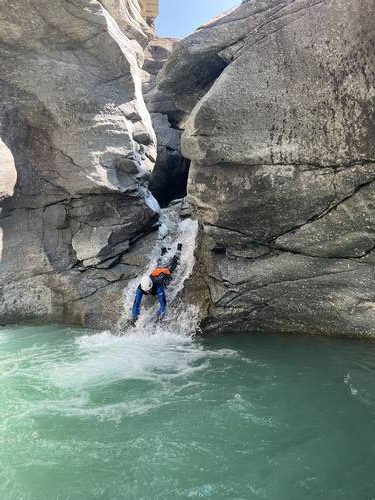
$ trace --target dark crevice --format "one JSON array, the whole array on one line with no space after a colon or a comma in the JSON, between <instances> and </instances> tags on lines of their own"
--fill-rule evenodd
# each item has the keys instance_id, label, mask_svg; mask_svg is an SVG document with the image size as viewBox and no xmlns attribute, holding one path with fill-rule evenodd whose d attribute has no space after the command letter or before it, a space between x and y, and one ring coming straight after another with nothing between
<instances>
[{"instance_id":1,"label":"dark crevice","mask_svg":"<svg viewBox=\"0 0 375 500\"><path fill-rule=\"evenodd\" d=\"M183 198L187 195L187 187L190 165L190 161L182 156L180 152L176 151L169 151L165 162L162 163L156 162L155 166L150 179L149 188L154 197L155 197L162 208L167 207L172 200Z\"/></svg>"},{"instance_id":2,"label":"dark crevice","mask_svg":"<svg viewBox=\"0 0 375 500\"><path fill-rule=\"evenodd\" d=\"M180 142L177 147L173 142L172 145L164 144L158 145L157 159L149 181L149 189L162 208L167 207L172 200L184 198L187 194L187 186L190 167L190 160L184 157L181 152ZM176 130L180 133L180 139L182 130L178 128L178 124L169 118L168 114L164 114L168 120L168 124L171 129Z\"/></svg>"}]
</instances>

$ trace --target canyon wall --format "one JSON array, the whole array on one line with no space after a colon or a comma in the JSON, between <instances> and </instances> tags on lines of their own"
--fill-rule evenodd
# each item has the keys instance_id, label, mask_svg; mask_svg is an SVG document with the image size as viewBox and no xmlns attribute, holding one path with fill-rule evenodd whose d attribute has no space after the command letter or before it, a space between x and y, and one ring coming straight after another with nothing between
<instances>
[{"instance_id":1,"label":"canyon wall","mask_svg":"<svg viewBox=\"0 0 375 500\"><path fill-rule=\"evenodd\" d=\"M178 107L190 113L182 143L183 154L192 161L188 191L202 226L201 243L192 290L204 310L203 328L207 331L237 330L342 335L375 335L375 217L374 66L375 28L373 0L249 0L223 17L213 20L177 45L159 77L159 88L171 96Z\"/></svg>"},{"instance_id":2,"label":"canyon wall","mask_svg":"<svg viewBox=\"0 0 375 500\"><path fill-rule=\"evenodd\" d=\"M61 321L101 328L115 324L122 311L122 292L128 280L141 272L155 237L152 233L158 218L158 206L148 190L148 180L156 158L156 142L151 120L142 96L142 77L143 51L153 34L143 18L137 0L29 0L25 16L25 2L21 0L5 0L0 5L0 57L2 72L0 83L0 138L6 146L8 171L6 187L2 189L1 216L0 323L36 321ZM2 175L5 157L2 153Z\"/></svg>"},{"instance_id":3,"label":"canyon wall","mask_svg":"<svg viewBox=\"0 0 375 500\"><path fill-rule=\"evenodd\" d=\"M0 7L0 141L1 179L0 186L1 254L0 323L62 321L97 328L113 327L122 313L122 294L129 280L142 273L157 240L158 206L148 186L163 205L183 194L191 160L188 194L201 227L194 274L183 294L201 306L203 331L235 330L365 336L375 336L374 143L374 0L245 0L239 7L208 23L184 40L158 39L152 28L158 5L152 0L30 0L26 17L24 0L5 0Z\"/></svg>"}]
</instances>

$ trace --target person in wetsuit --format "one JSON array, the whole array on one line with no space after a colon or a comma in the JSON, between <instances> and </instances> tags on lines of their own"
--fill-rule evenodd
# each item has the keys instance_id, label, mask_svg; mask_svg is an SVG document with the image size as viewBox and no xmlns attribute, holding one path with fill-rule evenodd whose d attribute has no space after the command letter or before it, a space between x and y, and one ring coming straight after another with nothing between
<instances>
[{"instance_id":1,"label":"person in wetsuit","mask_svg":"<svg viewBox=\"0 0 375 500\"><path fill-rule=\"evenodd\" d=\"M150 295L157 296L160 306L157 316L158 320L161 320L165 314L167 305L165 289L172 279L172 275L176 268L179 262L182 248L182 244L180 242L177 246L177 252L167 264L162 267L162 261L167 249L163 247L159 260L158 265L150 274L143 277L137 289L132 309L132 323L135 324L140 314L142 300L144 295Z\"/></svg>"}]
</instances>

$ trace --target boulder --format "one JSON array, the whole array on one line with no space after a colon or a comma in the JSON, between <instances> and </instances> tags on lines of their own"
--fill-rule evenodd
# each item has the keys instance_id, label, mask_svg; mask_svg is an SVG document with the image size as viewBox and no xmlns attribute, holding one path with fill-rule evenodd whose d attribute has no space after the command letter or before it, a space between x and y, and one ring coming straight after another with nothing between
<instances>
[{"instance_id":1,"label":"boulder","mask_svg":"<svg viewBox=\"0 0 375 500\"><path fill-rule=\"evenodd\" d=\"M375 336L375 315L373 193L375 177L374 113L374 21L373 0L263 0L259 2L247 1L223 17L213 20L177 45L159 76L159 88L172 97L176 105L190 113L182 140L182 154L192 161L188 190L191 202L202 223L201 252L197 266L197 284L197 299L204 305L203 324L206 330L217 331L245 329L251 332L287 332L355 336Z\"/></svg>"},{"instance_id":2,"label":"boulder","mask_svg":"<svg viewBox=\"0 0 375 500\"><path fill-rule=\"evenodd\" d=\"M136 268L124 270L119 261L125 252L137 252L136 240L152 231L158 218L158 207L146 186L156 158L156 140L151 121L142 96L142 80L143 48L148 42L151 30L143 20L136 0L4 0L0 7L0 58L2 70L0 89L0 136L13 156L18 178L12 195L1 202L2 246L1 265L0 322L45 321L61 321L101 328L111 326L116 322L122 307L122 292ZM4 154L2 146L0 153L3 165Z\"/></svg>"}]
</instances>

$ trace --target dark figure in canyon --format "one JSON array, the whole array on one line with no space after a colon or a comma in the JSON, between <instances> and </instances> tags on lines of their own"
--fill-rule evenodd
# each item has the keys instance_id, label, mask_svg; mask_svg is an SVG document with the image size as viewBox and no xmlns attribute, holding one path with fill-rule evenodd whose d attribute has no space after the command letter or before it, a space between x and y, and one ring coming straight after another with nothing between
<instances>
[{"instance_id":1,"label":"dark figure in canyon","mask_svg":"<svg viewBox=\"0 0 375 500\"><path fill-rule=\"evenodd\" d=\"M150 275L144 276L137 288L135 298L132 309L132 324L135 324L140 314L142 300L144 295L150 295L157 296L160 307L157 315L157 319L160 320L165 316L167 302L165 290L172 279L172 275L179 263L182 248L182 244L178 243L175 255L171 258L167 264L163 265L163 263L167 249L163 246L157 266Z\"/></svg>"}]
</instances>

